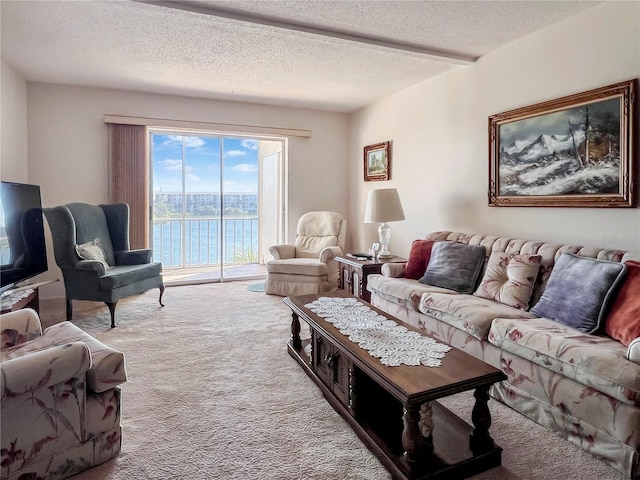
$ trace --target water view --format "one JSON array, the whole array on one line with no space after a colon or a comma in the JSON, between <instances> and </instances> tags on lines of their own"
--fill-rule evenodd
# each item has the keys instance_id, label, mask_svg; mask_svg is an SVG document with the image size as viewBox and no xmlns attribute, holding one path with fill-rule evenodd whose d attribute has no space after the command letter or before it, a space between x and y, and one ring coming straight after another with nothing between
<instances>
[{"instance_id":1,"label":"water view","mask_svg":"<svg viewBox=\"0 0 640 480\"><path fill-rule=\"evenodd\" d=\"M220 265L221 259L225 265L245 263L254 263L258 261L258 218L238 218L221 220L217 218L187 218L183 221L174 219L154 220L153 229L153 261L161 261L164 267L199 266ZM223 234L226 241L221 242Z\"/></svg>"}]
</instances>

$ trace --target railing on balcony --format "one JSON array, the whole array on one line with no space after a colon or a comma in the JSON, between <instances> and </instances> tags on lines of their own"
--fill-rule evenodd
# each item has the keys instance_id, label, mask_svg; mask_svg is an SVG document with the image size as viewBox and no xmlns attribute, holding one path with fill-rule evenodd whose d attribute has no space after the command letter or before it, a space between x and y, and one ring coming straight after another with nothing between
<instances>
[{"instance_id":1,"label":"railing on balcony","mask_svg":"<svg viewBox=\"0 0 640 480\"><path fill-rule=\"evenodd\" d=\"M153 219L153 261L161 261L164 268L178 268L194 266L208 266L231 265L258 263L259 255L259 242L258 217L227 218L198 216L194 217L179 218L171 217Z\"/></svg>"}]
</instances>

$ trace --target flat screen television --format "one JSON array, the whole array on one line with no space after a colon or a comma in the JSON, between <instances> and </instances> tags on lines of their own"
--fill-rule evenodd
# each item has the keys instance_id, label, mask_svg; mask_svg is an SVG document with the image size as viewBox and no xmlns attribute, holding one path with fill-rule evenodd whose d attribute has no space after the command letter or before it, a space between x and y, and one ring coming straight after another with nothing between
<instances>
[{"instance_id":1,"label":"flat screen television","mask_svg":"<svg viewBox=\"0 0 640 480\"><path fill-rule=\"evenodd\" d=\"M0 293L5 291L31 278L48 270L44 230L44 224L40 190L40 186L34 185L1 181L0 186Z\"/></svg>"}]
</instances>

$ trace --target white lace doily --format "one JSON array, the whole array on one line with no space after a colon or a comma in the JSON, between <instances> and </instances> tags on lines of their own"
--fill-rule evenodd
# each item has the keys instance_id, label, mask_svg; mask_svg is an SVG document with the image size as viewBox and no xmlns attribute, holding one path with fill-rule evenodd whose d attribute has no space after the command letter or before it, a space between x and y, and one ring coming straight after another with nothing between
<instances>
[{"instance_id":1,"label":"white lace doily","mask_svg":"<svg viewBox=\"0 0 640 480\"><path fill-rule=\"evenodd\" d=\"M379 359L386 366L397 366L404 364L412 366L421 365L432 367L437 367L441 365L441 360L451 348L417 332L411 331L369 308L354 298L321 297L314 301L304 306L332 324L343 334L362 348L368 351L370 355Z\"/></svg>"},{"instance_id":2,"label":"white lace doily","mask_svg":"<svg viewBox=\"0 0 640 480\"><path fill-rule=\"evenodd\" d=\"M26 289L28 290L23 290L13 293L9 292L3 295L1 299L1 308L5 309L9 309L16 303L32 294L35 291L32 289Z\"/></svg>"}]
</instances>

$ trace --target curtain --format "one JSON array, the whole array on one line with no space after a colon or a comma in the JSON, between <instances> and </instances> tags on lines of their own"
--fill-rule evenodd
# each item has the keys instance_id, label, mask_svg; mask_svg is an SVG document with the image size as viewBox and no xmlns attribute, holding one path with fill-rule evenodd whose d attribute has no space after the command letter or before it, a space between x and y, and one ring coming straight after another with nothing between
<instances>
[{"instance_id":1,"label":"curtain","mask_svg":"<svg viewBox=\"0 0 640 480\"><path fill-rule=\"evenodd\" d=\"M148 189L149 181L147 127L142 125L114 124L109 124L110 197L112 203L126 202L130 208L130 248L149 248L149 198Z\"/></svg>"}]
</instances>

